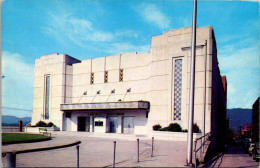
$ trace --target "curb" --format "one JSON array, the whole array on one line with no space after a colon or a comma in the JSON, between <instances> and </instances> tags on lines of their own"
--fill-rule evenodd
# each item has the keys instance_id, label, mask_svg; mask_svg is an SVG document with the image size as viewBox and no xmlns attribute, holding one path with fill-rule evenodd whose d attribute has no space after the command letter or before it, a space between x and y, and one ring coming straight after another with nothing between
<instances>
[{"instance_id":1,"label":"curb","mask_svg":"<svg viewBox=\"0 0 260 168\"><path fill-rule=\"evenodd\" d=\"M41 148L30 149L17 151L13 150L13 151L2 152L2 154L9 153L17 153L15 154L25 153L34 152L43 151L56 149L68 147L77 145L81 143L81 141L76 141L76 142L68 144L56 146Z\"/></svg>"}]
</instances>

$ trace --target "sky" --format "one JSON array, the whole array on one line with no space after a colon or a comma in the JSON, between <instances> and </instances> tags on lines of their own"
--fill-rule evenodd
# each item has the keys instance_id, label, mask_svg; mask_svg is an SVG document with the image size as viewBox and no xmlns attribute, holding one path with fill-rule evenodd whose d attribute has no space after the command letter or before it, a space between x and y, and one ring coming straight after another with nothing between
<instances>
[{"instance_id":1,"label":"sky","mask_svg":"<svg viewBox=\"0 0 260 168\"><path fill-rule=\"evenodd\" d=\"M192 15L193 1L167 0L78 0L5 0L2 4L2 71L5 77L2 81L3 115L14 115L20 117L24 117L31 116L33 107L33 73L35 60L41 56L52 53L67 54L81 60L123 53L136 51L140 53L150 51L151 36L160 35L165 31L190 26L192 25ZM209 25L213 27L217 43L219 67L222 75L227 75L228 91L228 100L227 104L228 108L252 108L252 105L259 95L259 4L255 1L206 1L199 0L197 8L197 26L201 27Z\"/></svg>"}]
</instances>

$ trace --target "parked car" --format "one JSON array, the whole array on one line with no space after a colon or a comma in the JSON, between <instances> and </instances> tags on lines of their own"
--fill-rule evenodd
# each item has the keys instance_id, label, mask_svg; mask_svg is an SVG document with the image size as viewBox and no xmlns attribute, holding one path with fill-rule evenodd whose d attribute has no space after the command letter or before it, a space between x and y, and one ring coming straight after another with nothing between
<instances>
[{"instance_id":1,"label":"parked car","mask_svg":"<svg viewBox=\"0 0 260 168\"><path fill-rule=\"evenodd\" d=\"M253 159L259 162L260 158L260 154L259 143L256 143L256 144L252 151Z\"/></svg>"},{"instance_id":2,"label":"parked car","mask_svg":"<svg viewBox=\"0 0 260 168\"><path fill-rule=\"evenodd\" d=\"M243 140L243 148L246 153L248 152L248 151L250 140L249 138L245 138L245 140Z\"/></svg>"},{"instance_id":3,"label":"parked car","mask_svg":"<svg viewBox=\"0 0 260 168\"><path fill-rule=\"evenodd\" d=\"M252 156L252 151L255 147L256 146L255 143L249 143L248 152L249 156Z\"/></svg>"}]
</instances>

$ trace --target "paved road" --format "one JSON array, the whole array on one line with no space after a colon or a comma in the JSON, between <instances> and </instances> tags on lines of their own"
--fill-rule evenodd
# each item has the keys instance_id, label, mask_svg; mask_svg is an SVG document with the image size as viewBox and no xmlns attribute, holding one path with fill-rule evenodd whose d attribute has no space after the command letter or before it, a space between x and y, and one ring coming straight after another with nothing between
<instances>
[{"instance_id":1,"label":"paved road","mask_svg":"<svg viewBox=\"0 0 260 168\"><path fill-rule=\"evenodd\" d=\"M216 160L213 161L206 166L208 167L259 167L259 162L257 162L250 156L243 151L243 147L241 146L230 146L225 153L221 154L217 157L216 156Z\"/></svg>"},{"instance_id":2,"label":"paved road","mask_svg":"<svg viewBox=\"0 0 260 168\"><path fill-rule=\"evenodd\" d=\"M113 160L113 151L114 145L113 141L116 141L116 167L181 167L184 165L186 156L186 141L155 140L154 145L154 156L151 158L151 139L147 136L123 134L96 134L90 133L68 132L60 132L54 134L53 140L41 142L22 144L3 145L2 151L21 150L31 148L37 148L58 145L60 145L77 141L81 141L80 148L80 167L101 167L112 166ZM17 167L76 167L76 148L74 147L45 151L29 153L17 154ZM140 162L137 162L137 138L140 138Z\"/></svg>"}]
</instances>

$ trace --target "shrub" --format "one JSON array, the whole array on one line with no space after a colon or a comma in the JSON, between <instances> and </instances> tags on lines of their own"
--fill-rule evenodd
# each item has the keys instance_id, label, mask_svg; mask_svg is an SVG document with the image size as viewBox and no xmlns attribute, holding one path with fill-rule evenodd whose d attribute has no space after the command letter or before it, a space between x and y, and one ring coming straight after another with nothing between
<instances>
[{"instance_id":1,"label":"shrub","mask_svg":"<svg viewBox=\"0 0 260 168\"><path fill-rule=\"evenodd\" d=\"M45 126L47 127L51 127L55 125L51 122L50 122Z\"/></svg>"},{"instance_id":2,"label":"shrub","mask_svg":"<svg viewBox=\"0 0 260 168\"><path fill-rule=\"evenodd\" d=\"M155 130L155 129L159 130L160 131L164 131L179 132L188 132L188 130L186 129L182 130L182 127L177 123L172 123L167 127L161 128L161 127L162 126L158 124L153 126L153 130ZM201 133L201 131L198 125L196 124L197 123L193 124L193 133ZM159 126L160 128L158 129L156 128Z\"/></svg>"},{"instance_id":3,"label":"shrub","mask_svg":"<svg viewBox=\"0 0 260 168\"><path fill-rule=\"evenodd\" d=\"M201 130L200 130L198 125L196 123L194 124L193 125L193 133L201 133ZM187 131L189 130L186 129L182 130L182 132L189 132Z\"/></svg>"},{"instance_id":4,"label":"shrub","mask_svg":"<svg viewBox=\"0 0 260 168\"><path fill-rule=\"evenodd\" d=\"M36 127L46 127L48 125L43 121L38 121L40 122L36 123Z\"/></svg>"},{"instance_id":5,"label":"shrub","mask_svg":"<svg viewBox=\"0 0 260 168\"><path fill-rule=\"evenodd\" d=\"M181 126L177 123L173 123L169 124L169 125L167 129L168 131L177 132L181 132L182 130Z\"/></svg>"},{"instance_id":6,"label":"shrub","mask_svg":"<svg viewBox=\"0 0 260 168\"><path fill-rule=\"evenodd\" d=\"M163 127L165 128L160 128L159 131L167 131L167 128L169 127Z\"/></svg>"},{"instance_id":7,"label":"shrub","mask_svg":"<svg viewBox=\"0 0 260 168\"><path fill-rule=\"evenodd\" d=\"M196 133L201 133L201 131L198 125L196 123L194 124L193 125L193 132Z\"/></svg>"},{"instance_id":8,"label":"shrub","mask_svg":"<svg viewBox=\"0 0 260 168\"><path fill-rule=\"evenodd\" d=\"M187 131L189 130L185 129L181 132L189 132Z\"/></svg>"},{"instance_id":9,"label":"shrub","mask_svg":"<svg viewBox=\"0 0 260 168\"><path fill-rule=\"evenodd\" d=\"M170 123L168 127L160 128L159 127L159 131L165 131L178 132L182 132L182 130L181 126L177 123L171 123L171 125Z\"/></svg>"},{"instance_id":10,"label":"shrub","mask_svg":"<svg viewBox=\"0 0 260 168\"><path fill-rule=\"evenodd\" d=\"M35 126L31 126L34 127L50 127L55 126L52 122L46 123L43 121L39 121L38 124L37 122Z\"/></svg>"},{"instance_id":11,"label":"shrub","mask_svg":"<svg viewBox=\"0 0 260 168\"><path fill-rule=\"evenodd\" d=\"M153 130L156 131L158 131L161 127L161 125L159 124L157 124L153 126Z\"/></svg>"}]
</instances>

